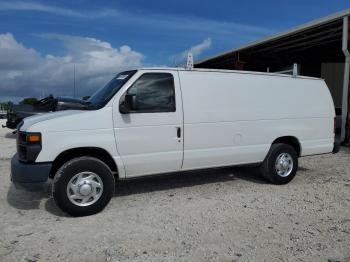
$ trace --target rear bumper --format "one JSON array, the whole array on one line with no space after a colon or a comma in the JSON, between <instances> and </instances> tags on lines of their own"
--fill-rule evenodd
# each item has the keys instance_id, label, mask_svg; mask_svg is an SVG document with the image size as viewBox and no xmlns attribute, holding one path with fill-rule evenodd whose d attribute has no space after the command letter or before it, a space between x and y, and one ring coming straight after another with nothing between
<instances>
[{"instance_id":1,"label":"rear bumper","mask_svg":"<svg viewBox=\"0 0 350 262\"><path fill-rule=\"evenodd\" d=\"M49 177L50 171L53 163L24 163L19 161L16 153L11 160L11 181L16 185L14 186L32 190L30 189L35 189L46 183Z\"/></svg>"},{"instance_id":2,"label":"rear bumper","mask_svg":"<svg viewBox=\"0 0 350 262\"><path fill-rule=\"evenodd\" d=\"M340 148L340 142L336 141L335 140L332 153L334 154L339 152Z\"/></svg>"}]
</instances>

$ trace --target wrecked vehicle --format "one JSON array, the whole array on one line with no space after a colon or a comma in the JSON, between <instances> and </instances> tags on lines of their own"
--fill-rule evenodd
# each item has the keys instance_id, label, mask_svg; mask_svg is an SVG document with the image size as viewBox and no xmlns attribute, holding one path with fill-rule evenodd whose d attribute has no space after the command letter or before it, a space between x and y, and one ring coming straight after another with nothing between
<instances>
[{"instance_id":1,"label":"wrecked vehicle","mask_svg":"<svg viewBox=\"0 0 350 262\"><path fill-rule=\"evenodd\" d=\"M18 124L26 117L45 113L49 112L65 110L70 109L82 109L89 103L79 99L63 97L54 97L51 95L36 102L32 105L26 104L16 104L10 103L7 112L7 119L5 127L12 129L16 129Z\"/></svg>"}]
</instances>

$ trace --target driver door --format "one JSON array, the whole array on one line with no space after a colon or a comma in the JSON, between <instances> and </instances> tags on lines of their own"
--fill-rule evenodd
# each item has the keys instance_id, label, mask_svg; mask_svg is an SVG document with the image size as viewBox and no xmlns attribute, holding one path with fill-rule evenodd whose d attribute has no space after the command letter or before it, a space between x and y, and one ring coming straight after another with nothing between
<instances>
[{"instance_id":1,"label":"driver door","mask_svg":"<svg viewBox=\"0 0 350 262\"><path fill-rule=\"evenodd\" d=\"M183 113L178 74L176 71L152 70L151 72L139 71L137 74L137 79L121 95L118 102L114 106L114 129L118 151L120 155L124 165L126 177L132 177L160 173L178 171L181 169L183 158ZM133 105L125 105L133 100ZM126 99L127 96L132 99Z\"/></svg>"}]
</instances>

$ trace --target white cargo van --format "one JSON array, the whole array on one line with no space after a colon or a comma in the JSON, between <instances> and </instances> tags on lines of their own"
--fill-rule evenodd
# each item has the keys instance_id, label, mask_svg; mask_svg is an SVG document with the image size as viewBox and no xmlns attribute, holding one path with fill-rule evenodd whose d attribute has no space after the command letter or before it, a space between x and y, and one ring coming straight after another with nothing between
<instances>
[{"instance_id":1,"label":"white cargo van","mask_svg":"<svg viewBox=\"0 0 350 262\"><path fill-rule=\"evenodd\" d=\"M262 174L274 184L283 184L288 182L295 176L298 166L298 157L309 155L337 152L338 147L334 142L334 125L335 111L330 93L324 81L315 78L240 71L168 68L147 68L120 73L105 86L96 92L85 105L85 110L74 110L55 112L27 118L18 126L17 153L12 160L12 182L26 187L52 179L53 183L53 196L58 206L69 214L77 216L93 214L103 209L113 196L116 180L148 175L199 169L250 164L257 164L261 166Z\"/></svg>"}]
</instances>

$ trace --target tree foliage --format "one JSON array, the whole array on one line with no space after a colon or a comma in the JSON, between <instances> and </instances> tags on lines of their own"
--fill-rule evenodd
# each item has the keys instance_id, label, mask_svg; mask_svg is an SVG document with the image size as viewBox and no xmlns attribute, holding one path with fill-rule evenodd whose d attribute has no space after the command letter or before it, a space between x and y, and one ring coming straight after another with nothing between
<instances>
[{"instance_id":1,"label":"tree foliage","mask_svg":"<svg viewBox=\"0 0 350 262\"><path fill-rule=\"evenodd\" d=\"M34 104L38 101L37 98L33 97L28 97L30 98L25 98L19 103L22 104L32 105Z\"/></svg>"}]
</instances>

